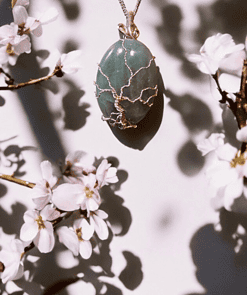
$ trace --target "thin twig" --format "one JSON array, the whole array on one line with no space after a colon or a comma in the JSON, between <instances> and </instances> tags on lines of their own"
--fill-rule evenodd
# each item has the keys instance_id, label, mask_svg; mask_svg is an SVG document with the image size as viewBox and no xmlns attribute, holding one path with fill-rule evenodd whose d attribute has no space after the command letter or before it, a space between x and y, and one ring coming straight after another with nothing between
<instances>
[{"instance_id":1,"label":"thin twig","mask_svg":"<svg viewBox=\"0 0 247 295\"><path fill-rule=\"evenodd\" d=\"M33 183L20 179L16 178L13 176L12 175L0 174L0 179L6 180L20 185L30 188L32 188L37 184Z\"/></svg>"},{"instance_id":2,"label":"thin twig","mask_svg":"<svg viewBox=\"0 0 247 295\"><path fill-rule=\"evenodd\" d=\"M218 102L223 103L224 103L228 102L230 106L230 108L234 107L234 102L227 96L228 94L229 93L223 90L222 89L219 83L218 76L219 78L219 73L218 71L214 74L212 74L212 76L216 83L218 90L222 97L222 99Z\"/></svg>"},{"instance_id":3,"label":"thin twig","mask_svg":"<svg viewBox=\"0 0 247 295\"><path fill-rule=\"evenodd\" d=\"M0 91L3 90L17 90L17 89L32 85L45 81L49 80L50 79L54 76L57 75L55 76L61 77L63 75L60 67L56 67L53 72L52 74L36 79L30 79L29 81L21 83L14 85L16 84L11 84L7 86L2 86L0 87Z\"/></svg>"}]
</instances>

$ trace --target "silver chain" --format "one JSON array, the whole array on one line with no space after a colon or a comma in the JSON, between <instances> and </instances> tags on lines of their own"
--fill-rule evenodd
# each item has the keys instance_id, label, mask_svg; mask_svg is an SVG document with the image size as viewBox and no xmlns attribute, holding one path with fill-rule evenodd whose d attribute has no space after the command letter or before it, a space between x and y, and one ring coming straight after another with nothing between
<instances>
[{"instance_id":1,"label":"silver chain","mask_svg":"<svg viewBox=\"0 0 247 295\"><path fill-rule=\"evenodd\" d=\"M125 16L128 17L128 10L126 8L125 4L123 0L118 0L121 6ZM134 10L133 11L134 17L136 14L138 9L141 2L141 0L137 0L137 2Z\"/></svg>"}]
</instances>

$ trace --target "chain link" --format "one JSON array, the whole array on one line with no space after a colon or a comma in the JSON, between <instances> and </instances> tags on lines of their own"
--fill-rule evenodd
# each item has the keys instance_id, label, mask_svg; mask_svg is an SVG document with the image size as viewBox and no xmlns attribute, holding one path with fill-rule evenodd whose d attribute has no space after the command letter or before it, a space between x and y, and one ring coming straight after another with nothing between
<instances>
[{"instance_id":1,"label":"chain link","mask_svg":"<svg viewBox=\"0 0 247 295\"><path fill-rule=\"evenodd\" d=\"M123 0L118 0L120 4L122 9L125 16L128 17L128 10L126 8L125 4ZM136 14L138 9L141 2L141 0L137 0L137 2L134 10L133 11L134 17Z\"/></svg>"}]
</instances>

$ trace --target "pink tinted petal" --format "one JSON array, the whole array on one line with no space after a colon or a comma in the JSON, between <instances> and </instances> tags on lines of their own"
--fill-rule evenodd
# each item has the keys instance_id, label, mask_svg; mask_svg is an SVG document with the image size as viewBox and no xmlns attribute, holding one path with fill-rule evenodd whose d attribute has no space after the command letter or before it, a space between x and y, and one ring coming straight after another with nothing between
<instances>
[{"instance_id":1,"label":"pink tinted petal","mask_svg":"<svg viewBox=\"0 0 247 295\"><path fill-rule=\"evenodd\" d=\"M24 272L24 266L21 264L20 264L14 277L13 280L17 280L21 278L23 276Z\"/></svg>"},{"instance_id":2,"label":"pink tinted petal","mask_svg":"<svg viewBox=\"0 0 247 295\"><path fill-rule=\"evenodd\" d=\"M53 176L52 173L52 166L50 162L48 161L43 161L41 164L42 177L49 182L50 186L52 187L56 184L57 180L57 177Z\"/></svg>"},{"instance_id":3,"label":"pink tinted petal","mask_svg":"<svg viewBox=\"0 0 247 295\"><path fill-rule=\"evenodd\" d=\"M11 241L11 249L16 252L20 254L23 252L24 252L24 246L23 242L17 239L15 239Z\"/></svg>"},{"instance_id":4,"label":"pink tinted petal","mask_svg":"<svg viewBox=\"0 0 247 295\"><path fill-rule=\"evenodd\" d=\"M104 219L108 218L108 214L104 211L102 210L98 210L95 212L97 216L98 216L102 219Z\"/></svg>"},{"instance_id":5,"label":"pink tinted petal","mask_svg":"<svg viewBox=\"0 0 247 295\"><path fill-rule=\"evenodd\" d=\"M40 229L38 234L33 241L41 253L46 253L51 252L54 246L55 242L52 225L48 222L45 222L46 229Z\"/></svg>"},{"instance_id":6,"label":"pink tinted petal","mask_svg":"<svg viewBox=\"0 0 247 295\"><path fill-rule=\"evenodd\" d=\"M25 52L26 53L30 53L31 51L31 45L29 37L27 35L27 38L26 38L18 44L14 46L14 50L17 56L18 55L19 55Z\"/></svg>"},{"instance_id":7,"label":"pink tinted petal","mask_svg":"<svg viewBox=\"0 0 247 295\"><path fill-rule=\"evenodd\" d=\"M50 202L51 198L50 196L44 196L46 197L42 197L32 198L32 199L35 205L35 208L38 210L42 210L45 206L46 205Z\"/></svg>"},{"instance_id":8,"label":"pink tinted petal","mask_svg":"<svg viewBox=\"0 0 247 295\"><path fill-rule=\"evenodd\" d=\"M244 127L237 131L236 136L237 140L241 142L247 142L247 126Z\"/></svg>"},{"instance_id":9,"label":"pink tinted petal","mask_svg":"<svg viewBox=\"0 0 247 295\"><path fill-rule=\"evenodd\" d=\"M58 16L58 12L56 8L52 7L50 8L46 11L39 17L39 21L40 21L42 25L47 24L51 22L56 20Z\"/></svg>"},{"instance_id":10,"label":"pink tinted petal","mask_svg":"<svg viewBox=\"0 0 247 295\"><path fill-rule=\"evenodd\" d=\"M9 40L9 37L14 36L17 34L18 29L18 25L14 24L15 25L5 25L0 27L0 40L1 40L8 38Z\"/></svg>"},{"instance_id":11,"label":"pink tinted petal","mask_svg":"<svg viewBox=\"0 0 247 295\"><path fill-rule=\"evenodd\" d=\"M216 149L224 144L224 141L225 135L221 133L213 133L206 139L205 139L202 141L197 145L197 149L202 152L203 157L204 156L210 152Z\"/></svg>"},{"instance_id":12,"label":"pink tinted petal","mask_svg":"<svg viewBox=\"0 0 247 295\"><path fill-rule=\"evenodd\" d=\"M71 230L67 227L66 226L62 226L56 231L58 235L59 239L59 241L65 245L75 256L78 256L79 252L79 243L78 238L75 232Z\"/></svg>"},{"instance_id":13,"label":"pink tinted petal","mask_svg":"<svg viewBox=\"0 0 247 295\"><path fill-rule=\"evenodd\" d=\"M38 215L37 211L33 210L29 210L25 212L23 216L24 221L27 223L35 223L35 219L39 216Z\"/></svg>"},{"instance_id":14,"label":"pink tinted petal","mask_svg":"<svg viewBox=\"0 0 247 295\"><path fill-rule=\"evenodd\" d=\"M76 202L78 202L78 199L82 193L82 190L81 185L75 184L66 183L60 185L54 190L52 200L55 205L60 209L66 211L73 211L80 208L80 205Z\"/></svg>"},{"instance_id":15,"label":"pink tinted petal","mask_svg":"<svg viewBox=\"0 0 247 295\"><path fill-rule=\"evenodd\" d=\"M236 181L231 183L225 188L224 201L224 206L226 210L231 211L231 207L233 204L235 199L241 196L243 192L243 179L241 178Z\"/></svg>"},{"instance_id":16,"label":"pink tinted petal","mask_svg":"<svg viewBox=\"0 0 247 295\"><path fill-rule=\"evenodd\" d=\"M219 210L224 207L224 199L225 191L225 187L222 187L218 189L216 196L211 199L211 204L214 210L218 211Z\"/></svg>"},{"instance_id":17,"label":"pink tinted petal","mask_svg":"<svg viewBox=\"0 0 247 295\"><path fill-rule=\"evenodd\" d=\"M23 275L23 271L24 271L23 265L18 264L20 263L16 263L9 266L9 267L5 269L3 273L1 275L1 279L3 284L4 284L8 281L10 281L18 279Z\"/></svg>"},{"instance_id":18,"label":"pink tinted petal","mask_svg":"<svg viewBox=\"0 0 247 295\"><path fill-rule=\"evenodd\" d=\"M47 181L45 179L41 179L43 180L38 181L35 186L32 190L31 195L32 193L32 197L36 198L37 197L46 196L52 193L51 192L51 191L49 187L47 187Z\"/></svg>"},{"instance_id":19,"label":"pink tinted petal","mask_svg":"<svg viewBox=\"0 0 247 295\"><path fill-rule=\"evenodd\" d=\"M36 28L32 28L32 34L36 36L36 37L40 37L42 35L43 31L42 25L40 23Z\"/></svg>"},{"instance_id":20,"label":"pink tinted petal","mask_svg":"<svg viewBox=\"0 0 247 295\"><path fill-rule=\"evenodd\" d=\"M118 177L116 176L117 170L115 167L110 167L108 170L107 174L106 179L108 183L114 183L118 182Z\"/></svg>"},{"instance_id":21,"label":"pink tinted petal","mask_svg":"<svg viewBox=\"0 0 247 295\"><path fill-rule=\"evenodd\" d=\"M220 161L221 160L231 162L232 160L235 156L237 152L237 149L229 144L230 143L227 143L221 146L217 149L216 153Z\"/></svg>"},{"instance_id":22,"label":"pink tinted petal","mask_svg":"<svg viewBox=\"0 0 247 295\"><path fill-rule=\"evenodd\" d=\"M39 25L40 27L40 23L36 18L32 17L28 17L25 24L25 29L29 29L31 31L35 30Z\"/></svg>"},{"instance_id":23,"label":"pink tinted petal","mask_svg":"<svg viewBox=\"0 0 247 295\"><path fill-rule=\"evenodd\" d=\"M8 62L8 56L6 51L6 47L5 46L1 46L0 44L0 65L4 64Z\"/></svg>"},{"instance_id":24,"label":"pink tinted petal","mask_svg":"<svg viewBox=\"0 0 247 295\"><path fill-rule=\"evenodd\" d=\"M91 198L87 200L87 205L86 205L88 210L90 211L94 211L98 209L99 207L98 201L97 203L93 198Z\"/></svg>"},{"instance_id":25,"label":"pink tinted petal","mask_svg":"<svg viewBox=\"0 0 247 295\"><path fill-rule=\"evenodd\" d=\"M37 222L33 223L24 223L21 228L20 232L20 236L21 240L26 241L31 241L35 238L39 231Z\"/></svg>"},{"instance_id":26,"label":"pink tinted petal","mask_svg":"<svg viewBox=\"0 0 247 295\"><path fill-rule=\"evenodd\" d=\"M79 246L79 252L82 258L87 259L89 259L92 253L92 246L90 242L88 241L80 241Z\"/></svg>"},{"instance_id":27,"label":"pink tinted petal","mask_svg":"<svg viewBox=\"0 0 247 295\"><path fill-rule=\"evenodd\" d=\"M66 54L62 54L61 59L62 70L64 73L71 74L77 72L82 66L81 61L82 51L80 50L76 50Z\"/></svg>"},{"instance_id":28,"label":"pink tinted petal","mask_svg":"<svg viewBox=\"0 0 247 295\"><path fill-rule=\"evenodd\" d=\"M16 63L18 56L16 55L12 56L8 56L8 61L10 65L14 66Z\"/></svg>"},{"instance_id":29,"label":"pink tinted petal","mask_svg":"<svg viewBox=\"0 0 247 295\"><path fill-rule=\"evenodd\" d=\"M85 240L89 240L92 236L94 231L94 227L85 220L87 219L83 219L81 223L82 233L82 238Z\"/></svg>"},{"instance_id":30,"label":"pink tinted petal","mask_svg":"<svg viewBox=\"0 0 247 295\"><path fill-rule=\"evenodd\" d=\"M23 6L21 6L17 5L19 6L14 6L14 8L12 10L14 19L14 23L18 24L19 25L25 23L26 23L27 17L28 19L28 14L26 10Z\"/></svg>"},{"instance_id":31,"label":"pink tinted petal","mask_svg":"<svg viewBox=\"0 0 247 295\"><path fill-rule=\"evenodd\" d=\"M19 5L24 6L28 6L29 4L29 0L17 0L15 6Z\"/></svg>"},{"instance_id":32,"label":"pink tinted petal","mask_svg":"<svg viewBox=\"0 0 247 295\"><path fill-rule=\"evenodd\" d=\"M236 181L239 177L237 170L235 168L231 168L229 163L227 162L223 162L223 161L209 168L206 172L207 177L209 178L210 184L216 187L220 187L225 186L232 182L232 181Z\"/></svg>"},{"instance_id":33,"label":"pink tinted petal","mask_svg":"<svg viewBox=\"0 0 247 295\"><path fill-rule=\"evenodd\" d=\"M108 227L104 220L97 216L98 215L92 215L94 216L90 216L90 221L94 226L96 232L98 236L101 240L103 240L107 239L109 234Z\"/></svg>"},{"instance_id":34,"label":"pink tinted petal","mask_svg":"<svg viewBox=\"0 0 247 295\"><path fill-rule=\"evenodd\" d=\"M56 219L62 214L54 208L52 204L48 204L50 205L45 206L41 212L40 211L40 215L44 218L42 219L45 220L51 221Z\"/></svg>"}]
</instances>

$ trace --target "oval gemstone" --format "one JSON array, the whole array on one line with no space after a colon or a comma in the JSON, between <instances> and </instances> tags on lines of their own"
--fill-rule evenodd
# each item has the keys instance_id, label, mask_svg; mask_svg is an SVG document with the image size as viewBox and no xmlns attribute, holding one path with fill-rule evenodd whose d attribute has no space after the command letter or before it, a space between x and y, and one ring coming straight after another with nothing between
<instances>
[{"instance_id":1,"label":"oval gemstone","mask_svg":"<svg viewBox=\"0 0 247 295\"><path fill-rule=\"evenodd\" d=\"M144 44L137 40L133 39L120 39L109 48L103 57L98 67L96 82L96 94L99 106L103 114L103 120L108 121L111 126L116 126L121 129L132 128L136 128L138 123L145 117L153 103L154 99L157 95L158 91L157 78L157 71L154 59L150 51Z\"/></svg>"}]
</instances>

